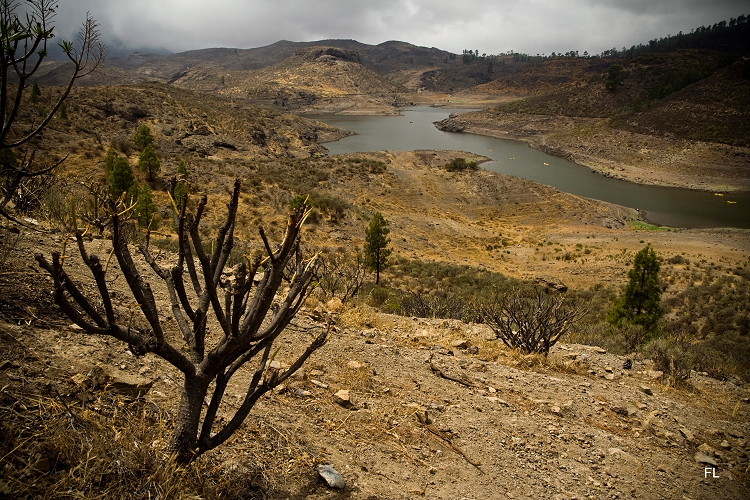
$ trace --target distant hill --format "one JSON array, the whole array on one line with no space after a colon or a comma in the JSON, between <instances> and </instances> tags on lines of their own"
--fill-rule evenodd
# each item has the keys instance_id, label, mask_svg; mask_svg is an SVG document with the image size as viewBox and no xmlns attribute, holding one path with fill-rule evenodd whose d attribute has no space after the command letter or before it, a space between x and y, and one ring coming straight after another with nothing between
<instances>
[{"instance_id":1,"label":"distant hill","mask_svg":"<svg viewBox=\"0 0 750 500\"><path fill-rule=\"evenodd\" d=\"M407 89L376 73L362 64L359 52L335 47L313 46L298 51L290 57L274 65L251 71L217 69L201 66L189 69L173 77L168 83L181 87L196 90L207 90L231 97L242 97L263 105L301 112L344 112L349 109L368 110L374 113L397 113L396 107L404 104L399 95L408 93Z\"/></svg>"},{"instance_id":2,"label":"distant hill","mask_svg":"<svg viewBox=\"0 0 750 500\"><path fill-rule=\"evenodd\" d=\"M677 137L746 147L750 145L750 22L729 27L710 29L704 32L665 38L605 57L582 58L561 57L538 60L518 71L464 92L525 95L524 99L501 105L496 110L505 113L610 119L610 126L634 132L662 135L667 134Z\"/></svg>"}]
</instances>

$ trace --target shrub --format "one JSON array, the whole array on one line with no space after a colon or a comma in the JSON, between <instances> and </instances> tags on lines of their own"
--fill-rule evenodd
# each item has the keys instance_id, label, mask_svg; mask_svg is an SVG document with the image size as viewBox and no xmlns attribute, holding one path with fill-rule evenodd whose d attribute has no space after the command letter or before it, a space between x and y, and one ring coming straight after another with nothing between
<instances>
[{"instance_id":1,"label":"shrub","mask_svg":"<svg viewBox=\"0 0 750 500\"><path fill-rule=\"evenodd\" d=\"M655 369L663 372L671 385L683 383L690 377L691 371L695 368L697 358L696 349L683 337L671 334L654 340L644 346L643 353L654 361L654 365Z\"/></svg>"},{"instance_id":2,"label":"shrub","mask_svg":"<svg viewBox=\"0 0 750 500\"><path fill-rule=\"evenodd\" d=\"M464 158L456 158L444 166L445 169L450 172L459 172L469 170L478 170L478 165L476 161L468 161Z\"/></svg>"},{"instance_id":3,"label":"shrub","mask_svg":"<svg viewBox=\"0 0 750 500\"><path fill-rule=\"evenodd\" d=\"M526 353L537 353L548 354L550 349L585 313L585 309L581 306L566 300L563 295L547 293L540 289L536 289L531 294L515 291L499 298L493 303L482 307L481 317L493 330L498 338L509 347L519 349Z\"/></svg>"}]
</instances>

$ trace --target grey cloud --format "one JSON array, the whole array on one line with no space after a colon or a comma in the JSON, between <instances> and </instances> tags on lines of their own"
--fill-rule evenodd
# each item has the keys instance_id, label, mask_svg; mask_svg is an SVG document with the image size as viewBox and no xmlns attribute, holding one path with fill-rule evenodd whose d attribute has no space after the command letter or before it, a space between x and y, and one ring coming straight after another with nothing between
<instances>
[{"instance_id":1,"label":"grey cloud","mask_svg":"<svg viewBox=\"0 0 750 500\"><path fill-rule=\"evenodd\" d=\"M266 45L281 39L307 41L328 38L350 38L373 44L395 39L457 52L469 48L491 53L513 50L534 53L575 50L595 53L614 47L630 46L657 37L684 31L744 13L746 2L734 0L604 0L506 0L501 2L485 0L385 0L376 2L347 0L276 0L270 1L250 0L69 0L61 2L57 26L60 36L71 38L88 10L99 22L104 36L132 47L165 48L174 51L220 46L246 48Z\"/></svg>"}]
</instances>

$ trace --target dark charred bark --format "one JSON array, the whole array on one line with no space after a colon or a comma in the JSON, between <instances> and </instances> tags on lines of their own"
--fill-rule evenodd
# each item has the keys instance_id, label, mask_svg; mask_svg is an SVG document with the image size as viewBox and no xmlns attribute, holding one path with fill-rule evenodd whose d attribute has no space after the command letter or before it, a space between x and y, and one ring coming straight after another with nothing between
<instances>
[{"instance_id":1,"label":"dark charred bark","mask_svg":"<svg viewBox=\"0 0 750 500\"><path fill-rule=\"evenodd\" d=\"M327 338L328 329L324 329L309 345L305 351L290 361L289 368L281 372L270 367L269 357L275 342L294 318L311 289L317 258L303 259L300 249L300 231L309 211L304 205L290 215L285 235L276 250L261 227L260 234L267 256L246 265L237 266L229 280L222 277L233 246L241 182L237 181L228 208L226 219L216 237L211 255L206 254L199 226L206 208L205 196L200 202L194 216L187 215L183 206L176 215L179 246L177 264L169 269L161 267L145 245L139 251L167 289L170 302L169 311L178 326L187 349L176 348L163 330L158 307L148 282L138 270L121 227L120 211L112 205L113 250L122 273L148 327L120 324L110 296L108 279L98 257L88 255L81 234L77 238L80 255L91 271L98 297L88 298L65 271L61 255L53 254L52 264L39 254L36 261L53 277L55 300L65 314L87 333L111 336L129 344L136 355L154 353L178 368L185 376L171 447L179 463L185 463L226 441L242 424L258 399L291 376ZM215 426L224 394L232 377L245 366L252 366L253 374L240 409L226 416L227 424L216 432ZM222 330L209 337L207 325L210 316ZM192 299L186 288L186 281L192 284ZM281 286L286 280L286 293L280 294ZM209 406L203 414L205 400Z\"/></svg>"}]
</instances>

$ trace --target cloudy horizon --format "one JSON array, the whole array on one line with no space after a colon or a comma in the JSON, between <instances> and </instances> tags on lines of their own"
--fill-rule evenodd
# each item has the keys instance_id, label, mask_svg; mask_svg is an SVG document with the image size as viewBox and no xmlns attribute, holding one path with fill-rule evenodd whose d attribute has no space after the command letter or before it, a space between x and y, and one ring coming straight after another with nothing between
<instances>
[{"instance_id":1,"label":"cloudy horizon","mask_svg":"<svg viewBox=\"0 0 750 500\"><path fill-rule=\"evenodd\" d=\"M481 53L495 54L513 51L534 54L575 51L596 54L612 48L628 47L682 31L686 33L701 25L707 26L745 14L746 2L737 0L715 0L711 3L700 0L581 0L506 0L502 2L481 0L382 0L378 2L343 0L276 0L272 2L257 0L128 0L62 0L55 21L57 37L64 39L72 39L88 11L98 21L104 41L115 51L144 50L177 52L214 47L249 48L265 46L280 40L303 42L330 39L352 39L372 45L394 40L460 53L465 49L477 50Z\"/></svg>"}]
</instances>

